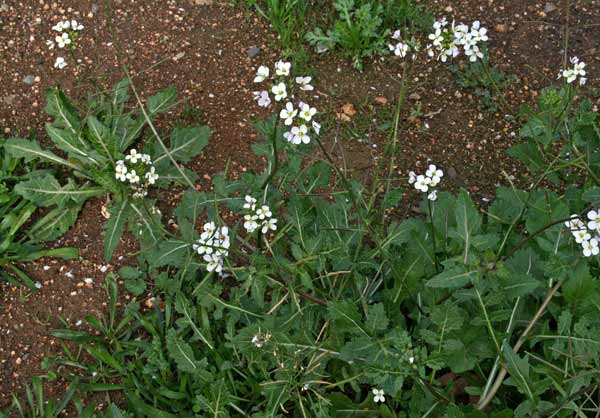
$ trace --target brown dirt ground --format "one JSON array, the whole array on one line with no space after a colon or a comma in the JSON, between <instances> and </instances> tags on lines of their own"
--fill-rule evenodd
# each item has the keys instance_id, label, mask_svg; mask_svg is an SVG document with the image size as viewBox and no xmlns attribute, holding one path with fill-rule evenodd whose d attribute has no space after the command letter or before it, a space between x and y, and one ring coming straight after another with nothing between
<instances>
[{"instance_id":1,"label":"brown dirt ground","mask_svg":"<svg viewBox=\"0 0 600 418\"><path fill-rule=\"evenodd\" d=\"M233 175L262 164L250 151L250 145L256 137L250 126L252 118L266 115L252 103L252 79L257 65L274 62L278 58L273 35L255 15L228 5L198 5L192 0L172 0L112 1L112 11L105 8L103 2L87 0L0 0L0 26L0 135L25 137L36 136L44 141L43 91L59 83L71 96L82 97L95 85L105 88L123 77L114 45L123 47L138 90L147 95L174 83L181 97L200 112L199 120L214 131L207 151L190 165L201 177L200 188L208 187L208 180L230 160ZM477 199L492 198L496 184L507 182L503 171L525 187L530 182L522 167L504 153L516 139L517 123L481 109L477 96L458 87L446 66L436 63L417 68L408 104L412 109L420 103L423 116L411 119L409 107L402 122L397 174L404 182L409 169L422 170L431 161L446 170L445 189L468 188ZM19 393L30 378L41 373L40 360L61 354L60 342L48 335L49 330L61 326L60 318L72 325L85 316L102 312L107 304L102 282L101 200L89 201L72 232L52 245L69 245L81 248L80 261L41 260L24 266L29 274L44 286L34 295L23 295L24 290L6 286L0 289L0 410L10 402L10 393ZM532 103L542 87L554 82L562 59L562 31L565 18L561 3L528 0L512 1L445 0L425 2L436 14L468 23L479 18L490 31L491 60L505 72L519 77L505 95L515 112L522 102ZM320 108L331 106L334 112L328 116L328 140L337 156L360 174L370 173L386 139L375 127L389 120L399 87L398 79L403 63L391 58L369 62L362 74L352 70L349 64L330 55L312 57ZM591 96L598 103L600 26L580 27L600 22L599 1L577 3L572 7L569 55L577 55L587 62ZM53 69L54 53L45 47L52 25L66 17L79 19L85 26L78 49L80 62L61 71ZM181 105L157 122L160 129L176 123L192 123L198 120ZM125 239L107 271L132 262L133 241ZM349 122L339 121L334 115L348 102L361 112ZM61 380L47 386L48 396L60 396L66 385ZM408 188L401 213L407 213L418 197ZM176 192L161 196L161 208L176 204ZM245 51L254 46L262 48L259 57L249 58ZM31 86L22 81L28 74L37 77ZM110 38L109 18L117 39ZM90 277L94 284L86 286L82 279Z\"/></svg>"}]
</instances>

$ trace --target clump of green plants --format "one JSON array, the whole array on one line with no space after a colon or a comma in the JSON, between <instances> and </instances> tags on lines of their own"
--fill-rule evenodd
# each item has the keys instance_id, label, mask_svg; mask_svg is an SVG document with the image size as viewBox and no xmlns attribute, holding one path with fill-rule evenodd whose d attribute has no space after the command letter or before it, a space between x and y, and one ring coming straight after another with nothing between
<instances>
[{"instance_id":1,"label":"clump of green plants","mask_svg":"<svg viewBox=\"0 0 600 418\"><path fill-rule=\"evenodd\" d=\"M14 284L24 284L31 290L36 290L36 284L23 270L18 267L16 263L34 260L46 256L53 256L65 258L76 258L78 253L77 249L71 248L44 249L41 242L57 238L66 232L66 228L60 213L51 211L42 216L37 213L38 206L15 192L17 185L48 174L53 171L46 169L38 168L30 164L26 164L22 159L13 157L7 153L4 147L11 140L0 139L0 277Z\"/></svg>"},{"instance_id":2,"label":"clump of green plants","mask_svg":"<svg viewBox=\"0 0 600 418\"><path fill-rule=\"evenodd\" d=\"M338 15L330 29L324 30L319 27L306 34L306 40L316 48L317 52L323 52L328 50L339 49L343 55L351 59L354 67L361 70L365 59L369 57L387 52L387 40L392 31L400 27L406 36L418 30L425 30L431 26L432 16L423 12L422 7L416 5L410 0L391 0L383 1L361 0L334 0L333 5Z\"/></svg>"},{"instance_id":3,"label":"clump of green plants","mask_svg":"<svg viewBox=\"0 0 600 418\"><path fill-rule=\"evenodd\" d=\"M46 239L73 224L86 199L107 195L107 217L104 242L105 258L109 261L127 225L144 246L156 244L160 213L154 206L154 200L148 197L148 192L175 183L193 187L197 175L181 165L200 153L207 144L211 132L206 126L178 127L173 129L168 140L164 141L152 123L156 116L170 109L176 102L176 90L170 88L149 97L146 106L142 106L138 96L139 112L128 108L130 82L126 79L117 84L108 94L93 95L82 107L85 111L77 107L57 88L50 89L46 96L46 113L55 119L46 125L46 132L56 147L65 154L66 159L41 147L37 141L18 138L8 139L4 146L6 152L17 158L59 165L73 174L65 178L49 171L24 179L15 185L15 192L37 205L52 208L52 213L59 219L36 228L34 232ZM144 134L149 131L150 135L144 140Z\"/></svg>"},{"instance_id":4,"label":"clump of green plants","mask_svg":"<svg viewBox=\"0 0 600 418\"><path fill-rule=\"evenodd\" d=\"M315 2L308 0L247 0L247 5L255 9L260 16L270 23L273 28L278 35L279 43L283 51L283 55L293 61L296 67L306 67L308 59L308 57L303 45L303 37L307 30L311 9L315 7Z\"/></svg>"},{"instance_id":5,"label":"clump of green plants","mask_svg":"<svg viewBox=\"0 0 600 418\"><path fill-rule=\"evenodd\" d=\"M262 138L252 149L269 162L263 172L246 171L239 179L230 179L227 172L214 176L212 192L186 191L174 213L179 228L139 254L138 266L123 267L118 273L128 289L139 296L149 291L147 303L130 302L118 320L116 275L106 277L110 308L106 317L86 319L93 333L76 330L55 330L52 334L81 344L93 360L72 355L63 365L74 367L88 386L124 392L128 410L137 416L166 416L339 417L351 412L359 416L513 417L566 416L593 408L600 382L597 372L600 292L598 285L599 185L592 176L582 187L569 186L564 192L537 187L552 171L540 171L534 187L522 191L510 185L497 188L496 198L483 212L465 189L455 194L444 191L444 169L433 164L407 174L408 191L390 177L400 128L402 103L412 77L404 77L386 151L369 185L362 185L337 166L320 140L322 126L314 122L319 112L303 101L303 92L312 90L312 80L302 76L290 81L291 65L280 60L273 69L261 65L255 82L269 84L255 95L260 106L274 106L274 116L255 125ZM423 216L397 221L386 212L400 204L403 193L418 193ZM589 124L577 134L578 143L598 142ZM585 120L599 116L590 110Z\"/></svg>"}]
</instances>

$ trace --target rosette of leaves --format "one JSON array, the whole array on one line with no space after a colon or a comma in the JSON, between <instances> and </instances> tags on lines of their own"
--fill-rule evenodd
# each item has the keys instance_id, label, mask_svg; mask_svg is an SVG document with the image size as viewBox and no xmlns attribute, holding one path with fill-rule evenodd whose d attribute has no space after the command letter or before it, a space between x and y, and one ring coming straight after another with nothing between
<instances>
[{"instance_id":1,"label":"rosette of leaves","mask_svg":"<svg viewBox=\"0 0 600 418\"><path fill-rule=\"evenodd\" d=\"M37 206L16 192L14 186L20 182L28 181L49 174L49 170L37 169L24 163L21 159L12 157L5 152L4 145L4 138L0 142L0 276L6 280L16 283L16 279L25 284L31 289L35 289L34 282L20 269L16 266L17 262L31 261L44 256L53 256L65 258L73 258L77 256L77 249L71 248L45 249L40 242L57 238L65 232L67 225L61 213L51 211L42 216L36 215Z\"/></svg>"},{"instance_id":2,"label":"rosette of leaves","mask_svg":"<svg viewBox=\"0 0 600 418\"><path fill-rule=\"evenodd\" d=\"M129 83L124 79L107 94L100 93L90 97L81 109L75 106L59 88L49 89L46 95L46 113L53 117L53 121L46 124L46 133L57 149L57 153L41 147L37 141L18 138L10 138L5 145L7 152L14 156L60 166L72 175L66 176L49 173L18 183L15 188L16 192L38 205L62 212L73 223L86 200L96 196L108 195L108 211L110 216L105 225L104 250L106 260L110 260L126 225L144 242L154 243L161 232L159 217L153 209L153 201L149 199L133 199L130 186L115 178L115 162L123 159L129 148L144 143L144 152L151 155L154 167L160 176L156 184L157 189L173 183L182 184L192 187L197 175L179 164L188 161L201 152L208 142L210 131L207 126L177 127L172 130L167 141L162 140L153 124L156 116L171 109L176 104L176 92L174 88L168 88L148 98L144 108L129 109ZM145 138L147 126L152 133Z\"/></svg>"}]
</instances>

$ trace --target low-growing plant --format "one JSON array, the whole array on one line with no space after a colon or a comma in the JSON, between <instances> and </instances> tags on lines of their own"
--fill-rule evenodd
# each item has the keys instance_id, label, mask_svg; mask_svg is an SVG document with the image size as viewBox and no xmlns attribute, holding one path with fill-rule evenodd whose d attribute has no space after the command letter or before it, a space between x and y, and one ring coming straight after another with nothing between
<instances>
[{"instance_id":1,"label":"low-growing plant","mask_svg":"<svg viewBox=\"0 0 600 418\"><path fill-rule=\"evenodd\" d=\"M517 80L514 76L507 75L490 65L486 50L484 56L481 60L474 62L470 62L461 67L457 65L450 65L450 70L457 78L457 84L461 87L473 90L475 94L480 98L482 104L485 109L494 112L498 110L502 106L507 106L503 101L504 92L508 86Z\"/></svg>"},{"instance_id":2,"label":"low-growing plant","mask_svg":"<svg viewBox=\"0 0 600 418\"><path fill-rule=\"evenodd\" d=\"M36 284L23 270L18 267L16 263L34 260L46 256L69 258L77 257L78 251L74 248L45 249L40 242L57 238L66 232L65 228L60 227L60 214L52 211L42 216L37 212L37 205L15 193L15 185L51 173L49 169L37 169L30 165L25 164L22 159L12 157L6 153L4 148L5 140L0 138L0 277L14 284L24 284L31 290L36 290ZM48 225L57 225L49 229Z\"/></svg>"},{"instance_id":3,"label":"low-growing plant","mask_svg":"<svg viewBox=\"0 0 600 418\"><path fill-rule=\"evenodd\" d=\"M5 146L6 151L16 157L60 165L73 174L64 181L52 173L45 173L20 182L14 187L17 193L40 206L53 207L52 211L62 215L55 223L46 225L44 231L58 228L62 231L73 223L86 200L96 196L108 195L107 205L108 219L105 223L104 251L106 260L110 260L127 224L135 236L148 245L156 243L160 229L155 227L161 215L154 207L154 201L147 197L149 189L165 187L173 183L193 187L197 174L179 165L199 154L208 142L210 131L206 126L174 127L166 144L152 123L158 114L168 111L176 102L176 91L172 87L148 98L146 107L142 107L136 92L140 111L129 110L126 106L129 100L130 82L126 79L117 84L109 93L90 96L82 110L78 108L57 88L50 89L46 96L46 113L54 118L53 122L46 124L46 132L56 147L65 154L66 159L41 147L37 141L18 138L7 139ZM152 134L144 141L147 127Z\"/></svg>"},{"instance_id":4,"label":"low-growing plant","mask_svg":"<svg viewBox=\"0 0 600 418\"><path fill-rule=\"evenodd\" d=\"M237 180L228 179L227 172L213 177L213 192L186 191L175 212L177 229L168 238L140 253L138 267L126 267L119 272L128 289L141 296L152 283L146 311L135 301L126 306L123 320L87 318L99 336L72 330L58 330L53 334L80 342L95 361L82 363L94 385L109 385L118 379L128 401L128 408L139 416L250 416L254 417L423 416L455 417L572 416L593 407L600 383L597 309L600 304L597 257L600 196L599 188L571 186L563 192L539 188L498 187L495 200L484 210L479 208L466 190L454 195L444 191L444 171L431 163L422 173L409 172L408 183L422 196L421 217L397 221L385 212L398 205L404 192L391 176L407 82L402 84L388 148L367 188L335 165L319 137L320 126L308 126L317 113L304 103L297 107L289 78L289 63L277 62L272 80L270 68L260 67L256 82L271 80L272 88L255 94L260 106L271 106L270 90L278 107L274 116L255 125L263 140L253 146L254 152L269 161L265 172L246 172ZM108 277L111 305L117 300L115 278ZM305 90L311 81L299 76L296 84ZM550 174L546 171L539 174L536 185Z\"/></svg>"},{"instance_id":5,"label":"low-growing plant","mask_svg":"<svg viewBox=\"0 0 600 418\"><path fill-rule=\"evenodd\" d=\"M326 31L318 27L306 35L307 41L315 47L318 52L324 52L328 50L339 49L343 55L351 59L355 68L362 70L364 59L387 52L387 39L394 28L402 28L403 35L408 35L419 29L429 28L431 21L431 16L423 12L422 7L416 6L411 0L390 0L384 1L362 0L334 0L333 4L338 16L334 22L332 28Z\"/></svg>"}]
</instances>

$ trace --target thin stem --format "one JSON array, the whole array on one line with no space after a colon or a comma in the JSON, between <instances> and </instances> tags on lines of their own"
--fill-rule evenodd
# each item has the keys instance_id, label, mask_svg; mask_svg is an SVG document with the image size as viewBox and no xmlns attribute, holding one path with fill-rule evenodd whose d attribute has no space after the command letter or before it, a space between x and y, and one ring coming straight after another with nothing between
<instances>
[{"instance_id":1,"label":"thin stem","mask_svg":"<svg viewBox=\"0 0 600 418\"><path fill-rule=\"evenodd\" d=\"M437 272L439 273L439 266L437 256L436 240L435 233L435 228L433 220L433 213L431 201L428 197L427 199L428 207L431 228L432 240L433 251L434 259L434 263L436 271Z\"/></svg>"},{"instance_id":2,"label":"thin stem","mask_svg":"<svg viewBox=\"0 0 600 418\"><path fill-rule=\"evenodd\" d=\"M548 293L542 304L514 346L513 350L516 354L525 342L527 337L537 322L544 313L551 300L563 283L560 280ZM502 384L505 377L508 372L504 364L487 396L481 398L481 399L477 406L478 411L486 408L493 399Z\"/></svg>"}]
</instances>

